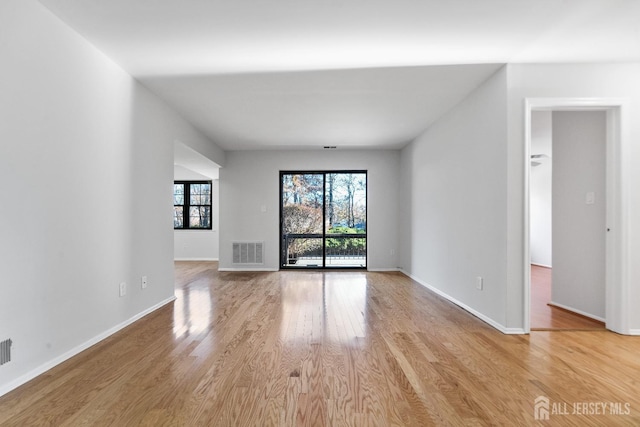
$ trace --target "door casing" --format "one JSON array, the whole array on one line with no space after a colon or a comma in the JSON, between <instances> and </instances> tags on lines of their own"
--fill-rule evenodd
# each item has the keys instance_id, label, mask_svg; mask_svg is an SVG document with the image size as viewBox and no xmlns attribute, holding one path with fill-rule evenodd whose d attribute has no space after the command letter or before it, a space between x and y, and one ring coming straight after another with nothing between
<instances>
[{"instance_id":1,"label":"door casing","mask_svg":"<svg viewBox=\"0 0 640 427\"><path fill-rule=\"evenodd\" d=\"M627 238L628 234L627 191L629 184L628 174L629 168L625 161L630 142L627 128L629 105L628 99L610 98L526 98L525 103L525 130L524 168L525 172L524 187L524 257L523 261L524 281L524 317L523 322L525 333L530 333L531 300L530 247L530 173L531 137L531 111L605 111L607 124L606 159L606 226L608 231L606 237L606 298L605 321L606 328L622 334L629 334L629 284L625 273L628 269Z\"/></svg>"}]
</instances>

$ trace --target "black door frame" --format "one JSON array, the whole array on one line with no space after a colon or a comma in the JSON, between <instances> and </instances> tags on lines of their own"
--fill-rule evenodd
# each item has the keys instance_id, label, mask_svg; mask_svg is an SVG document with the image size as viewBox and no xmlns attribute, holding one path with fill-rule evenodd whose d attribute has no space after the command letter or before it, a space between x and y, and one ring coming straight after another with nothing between
<instances>
[{"instance_id":1,"label":"black door frame","mask_svg":"<svg viewBox=\"0 0 640 427\"><path fill-rule=\"evenodd\" d=\"M279 172L279 240L280 244L279 259L279 265L280 269L293 270L310 270L319 269L336 270L340 269L345 270L366 270L368 265L368 231L369 227L368 220L368 192L369 186L367 170L287 170ZM364 174L366 179L365 194L366 205L365 210L365 222L366 226L364 234L359 234L358 238L365 238L365 267L349 266L326 266L326 255L325 251L327 235L326 230L326 178L327 174L339 174ZM300 267L288 266L285 257L286 250L285 246L283 216L283 175L315 175L323 175L322 234L322 266Z\"/></svg>"}]
</instances>

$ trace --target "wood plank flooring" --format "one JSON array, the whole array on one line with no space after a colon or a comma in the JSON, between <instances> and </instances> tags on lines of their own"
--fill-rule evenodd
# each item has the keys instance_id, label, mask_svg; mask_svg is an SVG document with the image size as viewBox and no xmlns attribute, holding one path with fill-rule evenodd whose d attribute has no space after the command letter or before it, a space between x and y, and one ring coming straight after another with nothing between
<instances>
[{"instance_id":1,"label":"wood plank flooring","mask_svg":"<svg viewBox=\"0 0 640 427\"><path fill-rule=\"evenodd\" d=\"M548 304L551 300L552 272L550 268L533 265L531 267L531 330L580 330L605 331L605 324L596 320L587 318Z\"/></svg>"},{"instance_id":2,"label":"wood plank flooring","mask_svg":"<svg viewBox=\"0 0 640 427\"><path fill-rule=\"evenodd\" d=\"M608 332L535 332L530 335L504 335L399 273L290 271L269 273L240 273L218 272L216 263L176 262L177 300L0 399L0 426L428 426L535 425L534 400L541 395L549 399L550 425L603 426L640 425L640 337L627 337ZM591 413L605 404L602 414Z\"/></svg>"}]
</instances>

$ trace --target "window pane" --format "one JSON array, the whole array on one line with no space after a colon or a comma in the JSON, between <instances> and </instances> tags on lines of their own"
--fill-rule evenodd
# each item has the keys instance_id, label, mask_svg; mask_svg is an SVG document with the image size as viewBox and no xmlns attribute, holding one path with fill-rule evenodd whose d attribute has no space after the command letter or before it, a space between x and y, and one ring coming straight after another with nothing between
<instances>
[{"instance_id":1,"label":"window pane","mask_svg":"<svg viewBox=\"0 0 640 427\"><path fill-rule=\"evenodd\" d=\"M183 207L181 206L174 206L174 228L184 228L183 217Z\"/></svg>"},{"instance_id":2,"label":"window pane","mask_svg":"<svg viewBox=\"0 0 640 427\"><path fill-rule=\"evenodd\" d=\"M287 266L308 267L315 267L322 266L323 264L322 238L302 238L285 236L285 261Z\"/></svg>"},{"instance_id":3,"label":"window pane","mask_svg":"<svg viewBox=\"0 0 640 427\"><path fill-rule=\"evenodd\" d=\"M326 197L326 223L327 233L332 234L350 234L357 233L362 234L366 233L366 184L367 177L365 173L338 173L327 174Z\"/></svg>"},{"instance_id":4,"label":"window pane","mask_svg":"<svg viewBox=\"0 0 640 427\"><path fill-rule=\"evenodd\" d=\"M190 205L211 205L210 184L191 184L191 192L189 201Z\"/></svg>"},{"instance_id":5,"label":"window pane","mask_svg":"<svg viewBox=\"0 0 640 427\"><path fill-rule=\"evenodd\" d=\"M196 207L191 206L189 210L189 228L211 228L211 212L210 207L206 206Z\"/></svg>"},{"instance_id":6,"label":"window pane","mask_svg":"<svg viewBox=\"0 0 640 427\"><path fill-rule=\"evenodd\" d=\"M179 205L184 204L184 184L174 184L174 205Z\"/></svg>"}]
</instances>

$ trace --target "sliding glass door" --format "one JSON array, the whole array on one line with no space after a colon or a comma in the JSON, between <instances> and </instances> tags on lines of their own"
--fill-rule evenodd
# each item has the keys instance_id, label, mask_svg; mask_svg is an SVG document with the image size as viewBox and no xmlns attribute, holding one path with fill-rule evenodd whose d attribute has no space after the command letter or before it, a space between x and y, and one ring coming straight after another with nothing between
<instances>
[{"instance_id":1,"label":"sliding glass door","mask_svg":"<svg viewBox=\"0 0 640 427\"><path fill-rule=\"evenodd\" d=\"M281 196L280 225L281 245L281 268L366 268L367 248L367 173L363 171L325 171L321 172L280 172Z\"/></svg>"}]
</instances>

